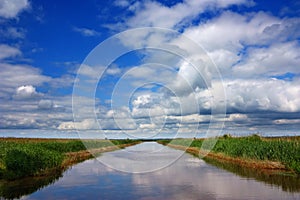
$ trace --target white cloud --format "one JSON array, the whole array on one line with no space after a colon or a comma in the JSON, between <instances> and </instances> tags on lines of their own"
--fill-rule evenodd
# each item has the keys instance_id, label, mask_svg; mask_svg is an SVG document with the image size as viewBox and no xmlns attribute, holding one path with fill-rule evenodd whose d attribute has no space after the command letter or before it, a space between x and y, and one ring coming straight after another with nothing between
<instances>
[{"instance_id":1,"label":"white cloud","mask_svg":"<svg viewBox=\"0 0 300 200\"><path fill-rule=\"evenodd\" d=\"M147 84L150 88L152 82L154 84L159 84L166 85L171 82L173 81L173 77L175 76L177 72L171 67L154 63L148 63L146 64L132 67L126 71L124 75L122 75L122 79L119 81L123 83L129 84L135 87L135 86L139 87L143 85L143 84Z\"/></svg>"},{"instance_id":2,"label":"white cloud","mask_svg":"<svg viewBox=\"0 0 300 200\"><path fill-rule=\"evenodd\" d=\"M45 100L43 99L39 101L38 106L39 109L43 109L47 110L52 109L54 105L53 106L53 101L51 100Z\"/></svg>"},{"instance_id":3,"label":"white cloud","mask_svg":"<svg viewBox=\"0 0 300 200\"><path fill-rule=\"evenodd\" d=\"M64 75L60 76L62 77L58 77L54 78L52 76L48 83L51 85L52 89L61 88L65 88L72 87L74 82L74 78L75 79L74 75L71 75L68 74Z\"/></svg>"},{"instance_id":4,"label":"white cloud","mask_svg":"<svg viewBox=\"0 0 300 200\"><path fill-rule=\"evenodd\" d=\"M210 84L210 82L205 82L205 80L209 80L210 81L209 75L205 72L205 65L198 66L194 66L189 63L184 61L180 65L179 70L176 76L176 77L169 87L177 96L181 96L190 94L190 93L194 92L195 89L200 88L205 88L209 86L205 84Z\"/></svg>"},{"instance_id":5,"label":"white cloud","mask_svg":"<svg viewBox=\"0 0 300 200\"><path fill-rule=\"evenodd\" d=\"M253 45L258 44L262 45L270 43L270 39L275 39L272 36L265 33L264 30L274 24L280 23L280 19L277 18L262 12L250 14L243 15L231 12L224 12L223 14L206 22L207 23L201 23L197 26L186 29L184 33L204 47L208 51L210 52L215 50L224 49L235 52L239 52L239 50L243 48L245 44L248 45Z\"/></svg>"},{"instance_id":6,"label":"white cloud","mask_svg":"<svg viewBox=\"0 0 300 200\"><path fill-rule=\"evenodd\" d=\"M184 124L197 124L203 122L209 122L211 117L210 115L191 114L191 115L174 116L168 116L167 119L170 120L175 120L179 123L183 125Z\"/></svg>"},{"instance_id":7,"label":"white cloud","mask_svg":"<svg viewBox=\"0 0 300 200\"><path fill-rule=\"evenodd\" d=\"M227 98L227 110L238 110L244 112L252 112L262 110L266 111L287 112L300 112L300 101L299 97L300 91L300 84L299 79L291 82L277 79L259 80L254 79L250 80L236 79L238 80L224 81Z\"/></svg>"},{"instance_id":8,"label":"white cloud","mask_svg":"<svg viewBox=\"0 0 300 200\"><path fill-rule=\"evenodd\" d=\"M228 118L227 117L226 121L235 121L233 122L240 121L244 121L248 119L247 115L245 114L235 113L237 114L230 114Z\"/></svg>"},{"instance_id":9,"label":"white cloud","mask_svg":"<svg viewBox=\"0 0 300 200\"><path fill-rule=\"evenodd\" d=\"M15 18L16 17L24 10L28 9L30 6L30 4L28 0L0 0L0 17L7 18L7 19L11 18Z\"/></svg>"},{"instance_id":10,"label":"white cloud","mask_svg":"<svg viewBox=\"0 0 300 200\"><path fill-rule=\"evenodd\" d=\"M224 78L224 85L227 96L227 102L221 94L223 89L221 80L216 80L215 71L210 64L206 64L205 52L192 51L194 46L183 41L181 37L165 34L165 31L150 33L146 30L134 33L130 32L122 41L125 46L140 48L150 46L158 46L167 42L171 47L166 47L166 51L174 52L183 56L186 60L177 57L167 52L157 51L149 52L149 56L143 53L143 63L130 69L126 67L121 68L116 65L111 66L106 71L104 66L84 66L80 69L78 78L90 83L97 80L104 71L107 75L118 76L125 72L120 81L120 89L113 91L119 94L111 103L121 107L108 108L99 106L100 100L82 96L75 99L76 122L72 122L72 96L61 97L38 93L36 88L45 84L49 84L51 88L66 87L73 83L73 76L65 76L55 78L43 75L42 71L32 66L18 64L0 63L0 97L6 101L0 106L2 113L0 120L0 127L48 127L62 129L98 129L98 121L101 128L105 130L123 130L142 131L146 129L154 131L166 128L174 130L179 129L189 131L199 124L206 125L212 120L225 120L227 124L241 124L262 123L260 118L256 118L259 113L279 112L286 112L295 113L300 111L300 83L299 78L300 48L297 40L300 35L299 18L287 18L283 19L264 12L258 12L238 14L224 9L232 5L249 5L245 0L224 0L210 1L186 0L169 7L154 1L142 1L136 2L120 0L115 1L115 5L128 9L131 13L130 17L124 20L126 28L146 26L157 26L180 30L207 50L207 53L218 66ZM14 8L6 7L18 1L0 1L0 16L7 18L13 18L30 5L25 6L21 4ZM0 59L4 61L23 54L18 48L2 44L0 48ZM268 116L268 121L276 125L293 124L300 122L295 115L289 119ZM230 114L224 119L209 115L210 109L216 109L225 102ZM218 15L206 21L200 21L198 25L192 24L191 20L198 18L201 13L219 10ZM15 38L24 38L24 30L13 28L0 31L0 35L9 33ZM100 33L92 29L75 27L73 30L85 36L98 36ZM281 80L269 77L281 75L288 72L296 75L290 80ZM78 92L88 92L93 89L89 83ZM193 61L199 65L192 67L188 61ZM128 101L132 103L130 108L123 107L125 102L128 107ZM95 114L99 120L92 119ZM3 12L3 4L7 9ZM120 101L120 105L113 102Z\"/></svg>"},{"instance_id":11,"label":"white cloud","mask_svg":"<svg viewBox=\"0 0 300 200\"><path fill-rule=\"evenodd\" d=\"M139 65L127 71L123 79L128 79L121 84L138 87L150 81L162 83L166 88L155 91L136 92L132 99L132 108L131 113L140 129L150 127L154 129L162 126L152 120L165 117L169 127L184 127L188 128L188 124L209 123L208 113L215 108L212 118L216 121L226 121L227 125L236 124L261 124L261 119L255 116L267 111L275 113L286 112L294 113L300 111L299 93L300 83L297 79L299 74L299 46L297 41L300 35L299 18L281 18L265 12L237 13L230 11L219 10L220 14L206 21L201 21L196 25L190 24L190 20L202 13L219 8L225 8L234 4L247 4L243 1L186 1L168 7L154 1L146 1L141 3L132 10L133 16L124 20L127 27L157 26L182 30L189 37L203 47L219 68L224 81L220 80L212 64L207 64L207 58L205 52L193 51L192 45L185 43L183 37L171 36L163 32L153 32L141 29L136 32L129 32L122 41L125 46L136 48L151 46L158 46L165 43L176 45L166 50L180 49L186 61L171 58L158 51L151 54L144 62L149 61L153 63L162 63L171 67L174 71L167 76L153 66ZM269 78L288 73L296 75L288 81ZM224 103L230 114L224 119L215 116L222 113ZM188 61L196 61L196 68L189 65ZM128 7L128 1L120 2L120 6ZM272 123L271 113L265 123ZM225 89L227 101L222 93ZM158 77L165 77L165 82ZM278 124L283 121L274 121ZM250 116L249 113L256 113Z\"/></svg>"},{"instance_id":12,"label":"white cloud","mask_svg":"<svg viewBox=\"0 0 300 200\"><path fill-rule=\"evenodd\" d=\"M122 7L126 7L130 5L130 2L126 0L117 0L113 3L117 6Z\"/></svg>"},{"instance_id":13,"label":"white cloud","mask_svg":"<svg viewBox=\"0 0 300 200\"><path fill-rule=\"evenodd\" d=\"M129 130L136 129L137 127L137 125L134 119L133 119L129 109L125 107L120 107L122 108L116 108L112 110L108 110L106 114L104 119L102 118L99 122L100 126L104 129L112 129Z\"/></svg>"},{"instance_id":14,"label":"white cloud","mask_svg":"<svg viewBox=\"0 0 300 200\"><path fill-rule=\"evenodd\" d=\"M144 78L142 79L149 78L153 78L156 73L156 69L150 66L136 66L138 67L133 67L128 71L126 73L127 76L131 76L135 78Z\"/></svg>"},{"instance_id":15,"label":"white cloud","mask_svg":"<svg viewBox=\"0 0 300 200\"><path fill-rule=\"evenodd\" d=\"M216 65L220 71L222 76L226 76L229 74L231 74L231 70L230 69L232 65L238 62L241 58L236 52L220 48L221 49L217 49L210 52L208 52L208 54L212 60Z\"/></svg>"},{"instance_id":16,"label":"white cloud","mask_svg":"<svg viewBox=\"0 0 300 200\"><path fill-rule=\"evenodd\" d=\"M94 36L98 36L102 33L100 33L95 30L86 28L82 28L74 27L73 29L74 31L79 33L83 35L84 36L89 37Z\"/></svg>"},{"instance_id":17,"label":"white cloud","mask_svg":"<svg viewBox=\"0 0 300 200\"><path fill-rule=\"evenodd\" d=\"M79 77L83 76L87 76L85 77L93 79L98 79L103 73L105 70L105 66L91 66L84 64L82 64L79 69L77 73L77 74L81 76Z\"/></svg>"},{"instance_id":18,"label":"white cloud","mask_svg":"<svg viewBox=\"0 0 300 200\"><path fill-rule=\"evenodd\" d=\"M72 109L75 121L82 121L86 119L92 119L95 117L97 105L99 105L100 100L98 98L92 97L82 96L78 96L74 94L73 93L71 99L69 99L70 102L68 103L72 104Z\"/></svg>"},{"instance_id":19,"label":"white cloud","mask_svg":"<svg viewBox=\"0 0 300 200\"><path fill-rule=\"evenodd\" d=\"M94 119L84 119L83 121L79 122L62 122L58 127L58 129L63 130L70 130L75 129L79 130L100 129L97 127L99 127L97 123Z\"/></svg>"},{"instance_id":20,"label":"white cloud","mask_svg":"<svg viewBox=\"0 0 300 200\"><path fill-rule=\"evenodd\" d=\"M16 39L21 38L21 39L25 37L25 32L26 32L23 28L9 27L5 29L4 28L0 30L0 35L5 38L11 38Z\"/></svg>"},{"instance_id":21,"label":"white cloud","mask_svg":"<svg viewBox=\"0 0 300 200\"><path fill-rule=\"evenodd\" d=\"M147 95L142 95L137 97L137 98L133 100L133 103L132 101L133 106L139 108L139 107L143 107L150 103L152 98L153 98L151 94L145 94Z\"/></svg>"},{"instance_id":22,"label":"white cloud","mask_svg":"<svg viewBox=\"0 0 300 200\"><path fill-rule=\"evenodd\" d=\"M57 128L57 129L62 130L75 130L75 126L74 122L63 122L61 123L60 123L58 127Z\"/></svg>"},{"instance_id":23,"label":"white cloud","mask_svg":"<svg viewBox=\"0 0 300 200\"><path fill-rule=\"evenodd\" d=\"M31 66L25 65L17 65L2 63L0 63L0 81L1 79L0 96L3 98L9 98L14 94L17 87L19 87L23 85L31 85L40 86L44 83L49 82L51 82L51 77L46 76L42 75L40 70Z\"/></svg>"},{"instance_id":24,"label":"white cloud","mask_svg":"<svg viewBox=\"0 0 300 200\"><path fill-rule=\"evenodd\" d=\"M2 101L2 103L0 106L1 111L0 124L0 128L15 128L19 129L26 128L34 128L53 129L57 128L57 124L64 120L68 120L72 119L72 115L70 110L62 109L62 105L54 105L51 110L47 109L42 109L38 107L38 103L37 99L29 101L25 99L15 101L15 100L6 101ZM59 104L64 102L59 101Z\"/></svg>"},{"instance_id":25,"label":"white cloud","mask_svg":"<svg viewBox=\"0 0 300 200\"><path fill-rule=\"evenodd\" d=\"M300 36L299 22L299 18L282 19L263 12L240 14L228 11L223 13L219 16L198 25L188 28L184 31L185 35L191 38L204 47L208 54L217 65L224 76L230 77L234 71L234 77L247 76L249 77L268 74L292 72L298 73L299 53L299 46L295 39ZM233 65L235 67L232 72Z\"/></svg>"},{"instance_id":26,"label":"white cloud","mask_svg":"<svg viewBox=\"0 0 300 200\"><path fill-rule=\"evenodd\" d=\"M172 96L160 96L163 98L153 98L150 93L138 96L134 99L132 104L133 106L132 113L135 118L143 117L180 115L185 116L191 114L207 110L215 109L216 114L223 111L221 107L225 104L228 112L236 111L237 112L259 112L263 111L282 112L300 112L300 102L299 98L300 90L300 84L299 80L291 81L287 81L275 79L247 80L239 79L237 80L226 80L223 82L227 100L226 103L224 96L219 95L220 85L221 83L214 82L211 88L198 90L187 96L173 98ZM230 121L235 121L248 120L246 115L235 113L237 114L230 115L228 119Z\"/></svg>"},{"instance_id":27,"label":"white cloud","mask_svg":"<svg viewBox=\"0 0 300 200\"><path fill-rule=\"evenodd\" d=\"M282 75L289 72L291 73L298 74L300 73L299 62L300 64L300 48L299 44L295 41L296 42L290 42L275 44L269 47L257 48L250 48L247 52L247 57L241 62L234 66L233 71L236 77L239 76L245 77L264 76L269 76Z\"/></svg>"},{"instance_id":28,"label":"white cloud","mask_svg":"<svg viewBox=\"0 0 300 200\"><path fill-rule=\"evenodd\" d=\"M35 87L34 87L31 85L23 85L25 86L21 86L16 89L16 94L15 92L14 98L19 100L30 99L34 99L38 97L42 96L42 94L37 92Z\"/></svg>"},{"instance_id":29,"label":"white cloud","mask_svg":"<svg viewBox=\"0 0 300 200\"><path fill-rule=\"evenodd\" d=\"M4 118L0 120L0 126L6 128L6 127L13 128L39 128L40 123L38 123L35 116L31 114L23 113L23 115L15 115L13 116L8 114L4 116Z\"/></svg>"},{"instance_id":30,"label":"white cloud","mask_svg":"<svg viewBox=\"0 0 300 200\"><path fill-rule=\"evenodd\" d=\"M141 129L155 129L156 127L156 125L154 124L140 124L139 127Z\"/></svg>"},{"instance_id":31,"label":"white cloud","mask_svg":"<svg viewBox=\"0 0 300 200\"><path fill-rule=\"evenodd\" d=\"M130 114L128 109L123 108L119 109L111 110L104 112L105 108L99 108L100 112L101 113L97 113L98 117L98 121L95 119L90 118L84 119L84 117L89 117L91 113L93 110L83 103L81 106L84 107L81 112L81 116L75 117L76 122L69 121L60 123L58 126L58 129L73 129L84 130L91 129L112 130L132 130L137 128L135 121L131 118ZM90 112L87 114L88 113L83 113L83 111Z\"/></svg>"},{"instance_id":32,"label":"white cloud","mask_svg":"<svg viewBox=\"0 0 300 200\"><path fill-rule=\"evenodd\" d=\"M35 89L45 85L49 85L49 90L54 90L59 84L59 88L66 87L71 83L70 78L63 77L53 78L52 77L43 75L41 70L35 67L29 65L4 63L9 61L4 60L0 64L0 77L1 81L0 86L0 95L1 101L0 108L2 116L0 118L0 128L44 128L55 129L61 121L73 119L71 109L72 97L67 98L59 96L53 96L46 91L42 93ZM48 100L41 100L41 96L47 99Z\"/></svg>"},{"instance_id":33,"label":"white cloud","mask_svg":"<svg viewBox=\"0 0 300 200\"><path fill-rule=\"evenodd\" d=\"M249 1L239 0L223 1L225 0L209 1L188 0L180 3L175 4L174 6L170 7L165 6L155 1L148 1L142 2L142 5L137 6L133 7L136 9L130 9L135 12L134 16L126 20L126 25L129 27L147 27L151 26L154 27L175 28L176 26L180 26L180 24L185 24L192 19L201 13L210 10L220 9L228 7L232 5L236 5L249 4Z\"/></svg>"},{"instance_id":34,"label":"white cloud","mask_svg":"<svg viewBox=\"0 0 300 200\"><path fill-rule=\"evenodd\" d=\"M18 56L22 54L20 50L17 48L9 46L4 44L0 44L0 60L8 58L12 58Z\"/></svg>"},{"instance_id":35,"label":"white cloud","mask_svg":"<svg viewBox=\"0 0 300 200\"><path fill-rule=\"evenodd\" d=\"M112 75L113 76L121 74L122 71L123 70L116 65L115 65L108 67L106 70L106 74L108 75Z\"/></svg>"},{"instance_id":36,"label":"white cloud","mask_svg":"<svg viewBox=\"0 0 300 200\"><path fill-rule=\"evenodd\" d=\"M132 115L136 118L150 118L162 116L171 115L180 113L181 108L177 99L170 96L160 94L146 93L138 94L137 96L132 99Z\"/></svg>"},{"instance_id":37,"label":"white cloud","mask_svg":"<svg viewBox=\"0 0 300 200\"><path fill-rule=\"evenodd\" d=\"M299 124L300 123L300 119L280 119L272 121L276 124Z\"/></svg>"}]
</instances>

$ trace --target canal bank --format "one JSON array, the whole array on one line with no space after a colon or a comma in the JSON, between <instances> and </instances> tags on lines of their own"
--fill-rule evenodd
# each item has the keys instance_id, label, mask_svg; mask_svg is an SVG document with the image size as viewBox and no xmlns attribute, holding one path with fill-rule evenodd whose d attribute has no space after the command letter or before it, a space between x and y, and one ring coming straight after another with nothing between
<instances>
[{"instance_id":1,"label":"canal bank","mask_svg":"<svg viewBox=\"0 0 300 200\"><path fill-rule=\"evenodd\" d=\"M224 135L223 137L208 139L185 139L163 140L157 141L160 143L176 149L182 150L197 156L204 157L222 162L232 163L240 166L268 172L289 173L290 175L299 176L300 172L300 137L265 138L255 135L244 137L232 137L229 135ZM205 141L207 145L210 141L213 145L208 149L205 148Z\"/></svg>"}]
</instances>

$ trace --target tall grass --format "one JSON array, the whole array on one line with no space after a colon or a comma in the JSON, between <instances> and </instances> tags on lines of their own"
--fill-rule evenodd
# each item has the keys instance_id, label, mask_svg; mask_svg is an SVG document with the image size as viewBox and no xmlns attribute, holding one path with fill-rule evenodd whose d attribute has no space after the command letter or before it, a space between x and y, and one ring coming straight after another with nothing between
<instances>
[{"instance_id":1,"label":"tall grass","mask_svg":"<svg viewBox=\"0 0 300 200\"><path fill-rule=\"evenodd\" d=\"M84 150L85 148L81 141L70 141L66 142L52 141L30 141L25 143L21 140L10 140L6 141L1 139L0 144L0 178L10 179L14 179L26 176L30 176L40 172L44 170L49 169L60 166L64 158L64 153L72 151L77 151Z\"/></svg>"},{"instance_id":2,"label":"tall grass","mask_svg":"<svg viewBox=\"0 0 300 200\"><path fill-rule=\"evenodd\" d=\"M293 170L299 174L300 172L300 145L299 141L295 140L296 141L278 139L274 140L264 140L257 136L249 136L251 137L239 138L222 138L218 140L213 150L215 152L222 152L230 156L237 157L247 158L261 160L265 160L278 161L282 163L287 167Z\"/></svg>"},{"instance_id":3,"label":"tall grass","mask_svg":"<svg viewBox=\"0 0 300 200\"><path fill-rule=\"evenodd\" d=\"M248 137L243 137L237 138L226 135L224 137L220 137L213 148L211 152L223 153L229 156L250 159L263 160L278 161L284 164L288 168L300 174L300 140L297 138L287 138L289 139L282 138L270 139L262 138L257 135L253 135ZM187 146L196 147L200 148L202 146L204 139L191 140L193 139L177 139L179 140L166 141L168 140L162 142L165 143L172 142L170 143L180 145Z\"/></svg>"},{"instance_id":4,"label":"tall grass","mask_svg":"<svg viewBox=\"0 0 300 200\"><path fill-rule=\"evenodd\" d=\"M46 170L59 167L61 166L67 152L77 152L83 150L94 148L98 148L115 145L122 144L132 143L132 140L118 140L114 141L102 140L85 140L84 143L80 140L38 140L30 139L32 140L22 139L14 139L6 140L2 139L0 142L0 178L11 179L16 179L21 177L34 175Z\"/></svg>"},{"instance_id":5,"label":"tall grass","mask_svg":"<svg viewBox=\"0 0 300 200\"><path fill-rule=\"evenodd\" d=\"M17 178L35 174L43 170L53 168L61 165L63 159L63 155L58 152L39 147L34 148L13 148L8 151L7 152L4 158L4 162L5 168L4 178L11 179L15 179Z\"/></svg>"}]
</instances>

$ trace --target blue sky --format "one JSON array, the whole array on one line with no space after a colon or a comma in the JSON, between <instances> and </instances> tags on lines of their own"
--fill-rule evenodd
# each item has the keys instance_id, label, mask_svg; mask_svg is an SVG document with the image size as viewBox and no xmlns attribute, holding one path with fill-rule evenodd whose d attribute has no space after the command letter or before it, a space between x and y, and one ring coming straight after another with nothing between
<instances>
[{"instance_id":1,"label":"blue sky","mask_svg":"<svg viewBox=\"0 0 300 200\"><path fill-rule=\"evenodd\" d=\"M293 132L299 135L300 121L300 3L296 1L275 1L217 0L213 1L201 0L171 1L132 0L86 1L0 0L0 98L1 104L0 129L6 130L33 129L60 131L73 130L103 130L114 133L123 132L137 136L142 133L146 137L159 133L176 132L187 134L193 132L203 133L210 129L219 129L223 127L224 132L265 132L278 130L283 134ZM105 61L109 56L116 57L110 64ZM123 47L125 55L117 55ZM151 45L158 48L150 49ZM183 51L183 56L177 56Z\"/></svg>"}]
</instances>

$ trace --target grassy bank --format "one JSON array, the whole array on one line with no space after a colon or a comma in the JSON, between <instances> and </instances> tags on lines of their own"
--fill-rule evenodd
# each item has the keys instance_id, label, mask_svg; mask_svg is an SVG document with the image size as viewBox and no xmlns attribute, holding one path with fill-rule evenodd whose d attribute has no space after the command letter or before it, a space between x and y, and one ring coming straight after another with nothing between
<instances>
[{"instance_id":1,"label":"grassy bank","mask_svg":"<svg viewBox=\"0 0 300 200\"><path fill-rule=\"evenodd\" d=\"M250 167L261 168L281 169L286 168L284 169L292 171L295 173L300 174L300 137L278 138L262 138L257 135L252 135L254 136L235 138L237 137L230 137L230 135L226 135L219 138L208 156L220 160L225 160L231 162L239 163L244 166ZM172 140L173 147L178 146L178 147L187 146L190 144L190 148L186 149L192 153L199 153L199 150L203 143L203 139L198 139L191 141L191 139L179 139L177 140ZM171 142L167 140L162 140L161 143L166 144Z\"/></svg>"},{"instance_id":2,"label":"grassy bank","mask_svg":"<svg viewBox=\"0 0 300 200\"><path fill-rule=\"evenodd\" d=\"M42 174L48 171L64 168L75 163L92 157L92 153L100 153L106 151L114 150L125 145L125 146L132 143L136 143L136 141L128 140L116 140L112 141L104 140L85 140L83 145L82 140L46 139L26 139L4 138L0 140L0 179L15 179L27 176L33 176ZM89 149L94 149L93 152L86 151L86 146Z\"/></svg>"}]
</instances>

